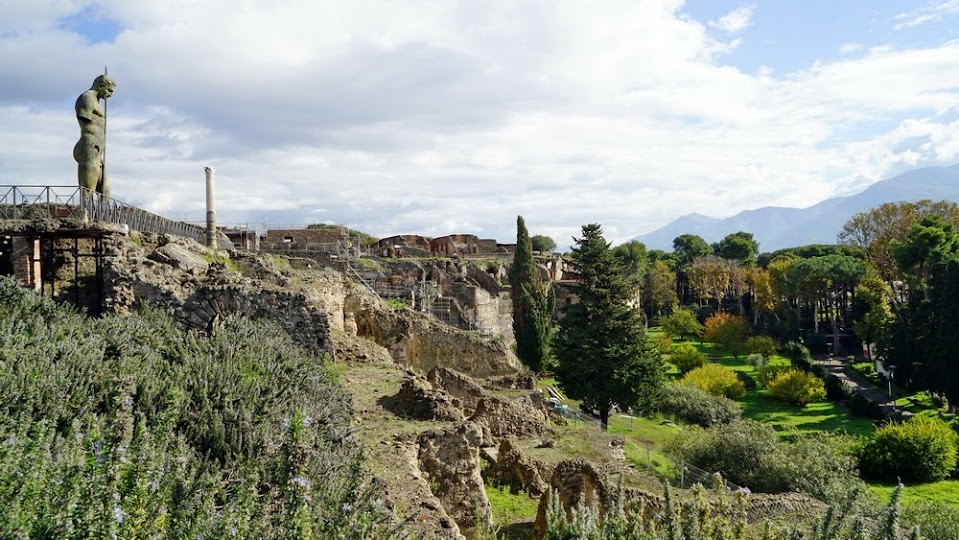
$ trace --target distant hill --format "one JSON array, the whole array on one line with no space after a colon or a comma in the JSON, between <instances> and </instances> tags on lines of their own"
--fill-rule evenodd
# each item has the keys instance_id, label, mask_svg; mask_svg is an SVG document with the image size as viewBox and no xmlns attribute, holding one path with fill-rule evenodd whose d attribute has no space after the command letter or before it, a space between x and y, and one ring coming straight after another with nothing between
<instances>
[{"instance_id":1,"label":"distant hill","mask_svg":"<svg viewBox=\"0 0 959 540\"><path fill-rule=\"evenodd\" d=\"M709 242L717 242L727 235L739 231L751 232L759 242L761 251L766 252L789 247L812 244L834 244L838 233L846 222L857 213L868 210L886 202L917 201L922 199L959 201L959 164L953 166L920 168L876 183L859 194L828 199L808 208L765 207L746 211L725 219L713 218L694 213L683 216L655 231L635 237L650 249L672 250L672 240L683 234L697 234Z\"/></svg>"}]
</instances>

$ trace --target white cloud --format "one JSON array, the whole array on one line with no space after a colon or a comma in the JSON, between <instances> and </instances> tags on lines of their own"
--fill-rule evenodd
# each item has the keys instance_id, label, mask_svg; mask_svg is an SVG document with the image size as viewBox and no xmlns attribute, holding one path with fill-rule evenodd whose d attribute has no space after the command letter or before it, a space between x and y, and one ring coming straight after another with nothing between
<instances>
[{"instance_id":1,"label":"white cloud","mask_svg":"<svg viewBox=\"0 0 959 540\"><path fill-rule=\"evenodd\" d=\"M949 16L959 13L959 0L936 0L927 2L923 7L914 10L900 13L893 18L896 22L895 29L900 29L913 27L932 22L938 22Z\"/></svg>"},{"instance_id":2,"label":"white cloud","mask_svg":"<svg viewBox=\"0 0 959 540\"><path fill-rule=\"evenodd\" d=\"M750 25L752 16L755 10L755 5L744 5L724 15L718 19L709 21L707 25L729 33L735 33L745 29Z\"/></svg>"},{"instance_id":3,"label":"white cloud","mask_svg":"<svg viewBox=\"0 0 959 540\"><path fill-rule=\"evenodd\" d=\"M819 63L795 73L776 75L771 67L750 75L718 61L735 43L710 38L708 25L683 15L678 0L626 0L603 2L417 1L286 1L111 1L97 5L124 28L113 43L93 45L53 24L71 11L61 9L21 18L31 31L0 35L0 137L0 183L73 183L76 172L70 153L77 134L72 102L106 63L119 84L110 104L109 165L117 197L174 217L203 215L203 165L218 166L218 209L224 221L249 222L265 217L275 226L320 221L343 222L374 234L472 232L509 241L517 213L525 216L532 232L553 235L563 246L582 223L599 222L619 242L691 211L720 217L767 204L803 206L878 178L907 164L924 165L958 160L955 121L940 116L959 101L958 41L924 49L872 49L839 62Z\"/></svg>"},{"instance_id":4,"label":"white cloud","mask_svg":"<svg viewBox=\"0 0 959 540\"><path fill-rule=\"evenodd\" d=\"M841 46L839 50L841 54L851 54L859 51L863 49L863 45L859 43L852 42L846 43Z\"/></svg>"}]
</instances>

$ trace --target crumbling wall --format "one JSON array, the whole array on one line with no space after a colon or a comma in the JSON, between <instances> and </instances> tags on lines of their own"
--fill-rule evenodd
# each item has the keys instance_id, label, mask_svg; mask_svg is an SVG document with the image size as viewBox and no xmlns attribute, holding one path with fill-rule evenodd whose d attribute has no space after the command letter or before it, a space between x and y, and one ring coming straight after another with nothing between
<instances>
[{"instance_id":1,"label":"crumbling wall","mask_svg":"<svg viewBox=\"0 0 959 540\"><path fill-rule=\"evenodd\" d=\"M465 532L482 523L490 523L491 509L480 470L479 448L483 445L482 429L475 424L467 422L449 429L426 431L419 436L419 461L421 470L428 476L433 494L440 500L445 510Z\"/></svg>"}]
</instances>

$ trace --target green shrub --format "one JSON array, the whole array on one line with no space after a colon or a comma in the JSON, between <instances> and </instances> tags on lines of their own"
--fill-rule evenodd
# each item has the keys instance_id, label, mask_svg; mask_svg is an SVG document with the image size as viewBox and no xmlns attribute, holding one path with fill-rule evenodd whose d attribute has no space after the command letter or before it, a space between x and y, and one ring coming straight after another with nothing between
<instances>
[{"instance_id":1,"label":"green shrub","mask_svg":"<svg viewBox=\"0 0 959 540\"><path fill-rule=\"evenodd\" d=\"M789 360L793 367L805 371L810 371L812 367L812 359L809 350L803 345L797 342L789 341L780 349L780 354Z\"/></svg>"},{"instance_id":2,"label":"green shrub","mask_svg":"<svg viewBox=\"0 0 959 540\"><path fill-rule=\"evenodd\" d=\"M823 381L817 377L809 373L793 369L779 374L767 383L767 387L773 396L788 403L804 406L808 403L821 401L825 399L826 393Z\"/></svg>"},{"instance_id":3,"label":"green shrub","mask_svg":"<svg viewBox=\"0 0 959 540\"><path fill-rule=\"evenodd\" d=\"M746 372L738 371L734 371L735 374L744 387L747 392L757 389L757 383L755 379Z\"/></svg>"},{"instance_id":4,"label":"green shrub","mask_svg":"<svg viewBox=\"0 0 959 540\"><path fill-rule=\"evenodd\" d=\"M762 354L758 353L752 353L747 356L747 363L748 363L758 370L766 366L769 362L768 358Z\"/></svg>"},{"instance_id":5,"label":"green shrub","mask_svg":"<svg viewBox=\"0 0 959 540\"><path fill-rule=\"evenodd\" d=\"M850 392L850 391L846 384L837 375L830 373L826 373L823 379L826 393L826 398L831 401L840 401L845 399Z\"/></svg>"},{"instance_id":6,"label":"green shrub","mask_svg":"<svg viewBox=\"0 0 959 540\"><path fill-rule=\"evenodd\" d=\"M879 404L863 394L858 392L851 392L848 397L847 405L854 416L869 418L880 420L884 418L884 414Z\"/></svg>"},{"instance_id":7,"label":"green shrub","mask_svg":"<svg viewBox=\"0 0 959 540\"><path fill-rule=\"evenodd\" d=\"M777 377L781 374L794 369L789 366L783 365L767 365L758 369L758 372L757 376L760 382L765 386L767 386L769 382Z\"/></svg>"},{"instance_id":8,"label":"green shrub","mask_svg":"<svg viewBox=\"0 0 959 540\"><path fill-rule=\"evenodd\" d=\"M673 363L684 374L689 372L706 364L708 360L705 354L701 353L693 344L684 343L683 344L675 345L672 350L669 357L669 362Z\"/></svg>"},{"instance_id":9,"label":"green shrub","mask_svg":"<svg viewBox=\"0 0 959 540\"><path fill-rule=\"evenodd\" d=\"M697 319L696 315L692 310L685 308L676 308L671 314L659 317L658 323L662 328L664 332L674 338L699 338L702 333L702 326Z\"/></svg>"},{"instance_id":10,"label":"green shrub","mask_svg":"<svg viewBox=\"0 0 959 540\"><path fill-rule=\"evenodd\" d=\"M687 423L708 427L732 422L741 416L742 410L738 403L722 396L717 396L704 391L695 386L687 384L671 383L664 386L658 409L661 413Z\"/></svg>"},{"instance_id":11,"label":"green shrub","mask_svg":"<svg viewBox=\"0 0 959 540\"><path fill-rule=\"evenodd\" d=\"M922 416L917 416L903 423L890 423L878 429L872 438L864 442L858 452L860 469L865 477L886 481L899 479L903 482L929 482L945 479L957 466L957 434L949 425L939 419Z\"/></svg>"},{"instance_id":12,"label":"green shrub","mask_svg":"<svg viewBox=\"0 0 959 540\"><path fill-rule=\"evenodd\" d=\"M775 453L780 442L778 436L771 427L753 421L741 420L721 427L704 430L691 429L680 435L668 444L667 449L678 457L708 471L722 471L726 478L736 484L749 487L752 491L765 491L769 484L768 457Z\"/></svg>"},{"instance_id":13,"label":"green shrub","mask_svg":"<svg viewBox=\"0 0 959 540\"><path fill-rule=\"evenodd\" d=\"M654 343L658 350L663 354L670 354L675 346L672 339L669 335L665 334L659 334L654 338Z\"/></svg>"},{"instance_id":14,"label":"green shrub","mask_svg":"<svg viewBox=\"0 0 959 540\"><path fill-rule=\"evenodd\" d=\"M776 353L778 349L778 345L773 338L766 336L753 336L746 339L745 346L747 351L752 354L760 354L768 358Z\"/></svg>"},{"instance_id":15,"label":"green shrub","mask_svg":"<svg viewBox=\"0 0 959 540\"><path fill-rule=\"evenodd\" d=\"M679 458L711 471L721 471L728 480L757 492L777 492L798 491L826 501L833 501L853 487L860 486L850 448L853 443L850 438L821 434L800 438L794 442L782 441L774 430L766 424L748 420L738 420L727 425L706 429L689 429L669 443L667 448Z\"/></svg>"},{"instance_id":16,"label":"green shrub","mask_svg":"<svg viewBox=\"0 0 959 540\"><path fill-rule=\"evenodd\" d=\"M682 381L695 386L711 394L734 399L742 395L745 391L744 385L737 377L734 372L718 364L710 363L693 370L686 374Z\"/></svg>"}]
</instances>

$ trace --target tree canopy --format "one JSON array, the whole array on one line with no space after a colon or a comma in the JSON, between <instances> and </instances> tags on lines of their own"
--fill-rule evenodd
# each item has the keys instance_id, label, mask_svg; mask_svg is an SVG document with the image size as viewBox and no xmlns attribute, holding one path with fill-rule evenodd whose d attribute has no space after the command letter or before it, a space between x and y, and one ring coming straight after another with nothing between
<instances>
[{"instance_id":1,"label":"tree canopy","mask_svg":"<svg viewBox=\"0 0 959 540\"><path fill-rule=\"evenodd\" d=\"M906 202L886 203L867 211L856 214L844 225L837 238L840 244L855 246L865 249L867 258L884 279L891 281L900 279L902 275L890 250L891 243L895 240L904 238L912 225L924 217L935 216L942 218L944 222L959 226L959 205L950 201L940 201L923 200L916 202Z\"/></svg>"},{"instance_id":2,"label":"tree canopy","mask_svg":"<svg viewBox=\"0 0 959 540\"><path fill-rule=\"evenodd\" d=\"M550 237L543 235L534 235L530 238L532 250L545 253L550 253L554 251L556 247L556 242Z\"/></svg>"},{"instance_id":3,"label":"tree canopy","mask_svg":"<svg viewBox=\"0 0 959 540\"><path fill-rule=\"evenodd\" d=\"M623 409L631 408L648 409L657 399L665 371L662 361L647 344L641 311L632 306L633 288L624 277L621 263L612 253L598 223L582 226L582 237L576 239L570 258L577 283L572 287L580 300L565 307L554 342L554 352L557 362L555 373L559 385L571 398L581 400L585 406L598 411L603 425L607 426L610 410L614 404Z\"/></svg>"},{"instance_id":4,"label":"tree canopy","mask_svg":"<svg viewBox=\"0 0 959 540\"><path fill-rule=\"evenodd\" d=\"M683 234L673 240L673 249L680 265L685 266L697 258L712 254L712 248L701 236L690 234Z\"/></svg>"},{"instance_id":5,"label":"tree canopy","mask_svg":"<svg viewBox=\"0 0 959 540\"><path fill-rule=\"evenodd\" d=\"M551 332L551 316L553 308L553 297L551 285L542 277L532 255L532 242L522 216L517 216L517 247L509 274L513 312L513 329L516 342L516 353L520 360L534 372L540 372L549 358L549 344Z\"/></svg>"},{"instance_id":6,"label":"tree canopy","mask_svg":"<svg viewBox=\"0 0 959 540\"><path fill-rule=\"evenodd\" d=\"M759 250L759 244L754 238L752 234L747 232L741 231L727 235L716 245L715 254L724 259L737 261L744 266L752 266L756 264L756 260Z\"/></svg>"}]
</instances>

